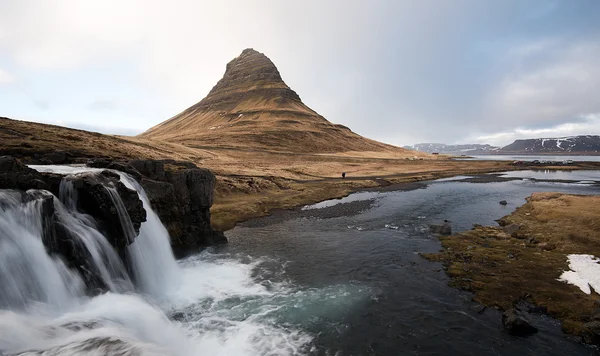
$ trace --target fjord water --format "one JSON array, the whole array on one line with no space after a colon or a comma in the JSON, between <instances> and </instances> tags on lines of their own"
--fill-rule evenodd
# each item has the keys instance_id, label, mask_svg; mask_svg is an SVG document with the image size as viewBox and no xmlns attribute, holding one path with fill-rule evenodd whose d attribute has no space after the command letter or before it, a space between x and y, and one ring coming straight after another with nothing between
<instances>
[{"instance_id":1,"label":"fjord water","mask_svg":"<svg viewBox=\"0 0 600 356\"><path fill-rule=\"evenodd\" d=\"M229 244L207 250L176 262L168 249L168 234L151 209L142 188L122 174L122 182L138 191L149 215L130 251L135 256L134 279L111 271L107 278L120 282L110 292L94 297L84 296L80 278L60 261L45 254L41 244L34 204L9 208L0 221L0 278L19 280L20 273L36 283L23 282L15 305L3 305L0 314L0 354L82 355L86 354L147 355L451 355L511 354L538 355L593 354L593 349L569 342L561 333L557 322L545 317L534 319L541 332L528 339L510 337L501 330L499 312L490 309L480 314L467 293L448 288L445 274L439 265L423 260L417 253L438 251L439 241L428 233L427 224L449 218L455 230L469 229L472 223L489 224L524 202L524 197L535 191L561 191L584 194L597 194L600 175L576 184L530 180L477 184L448 180L430 183L427 188L403 192L363 193L346 204L323 204L324 208L312 207L249 222L228 232ZM90 222L75 213L70 204L63 204L70 215L88 227ZM25 244L7 250L7 243ZM68 168L45 168L69 173ZM346 205L356 203L359 208L345 209ZM508 200L508 206L499 205L498 200Z\"/></svg>"},{"instance_id":2,"label":"fjord water","mask_svg":"<svg viewBox=\"0 0 600 356\"><path fill-rule=\"evenodd\" d=\"M561 162L567 160L571 160L575 162L600 162L600 155L517 155L498 155L492 154L490 155L474 155L467 157L456 159L463 160L501 160L512 161L516 160L521 161L532 161L536 160L543 161L556 161Z\"/></svg>"},{"instance_id":3,"label":"fjord water","mask_svg":"<svg viewBox=\"0 0 600 356\"><path fill-rule=\"evenodd\" d=\"M251 255L251 259L260 256L270 256L285 265L282 273L277 263L257 271L257 278L274 282L282 279L302 290L329 290L330 294L324 298L334 304L335 308L325 307L318 303L298 303L293 309L295 313L281 315L281 321L299 327L314 336L312 354L327 355L566 355L581 355L596 354L595 349L570 342L562 333L558 322L545 316L534 316L534 322L541 332L529 338L512 337L502 330L500 313L492 308L481 312L480 307L471 301L472 296L468 293L450 288L441 265L424 260L418 253L437 252L440 248L439 240L428 232L428 224L450 220L454 231L468 230L474 224L495 225L495 220L509 213L525 202L525 198L533 192L554 191L581 194L600 194L600 172L585 172L585 183L567 183L553 180L569 174L547 172L541 181L531 179L489 183L468 183L459 181L465 177L429 182L426 188L407 191L360 193L350 197L309 206L295 213L283 213L243 224L228 233L229 244L219 249L220 253ZM353 206L360 211L346 208L362 200L364 204ZM508 206L499 205L500 200L507 200ZM531 176L533 172L522 172L523 177Z\"/></svg>"}]
</instances>

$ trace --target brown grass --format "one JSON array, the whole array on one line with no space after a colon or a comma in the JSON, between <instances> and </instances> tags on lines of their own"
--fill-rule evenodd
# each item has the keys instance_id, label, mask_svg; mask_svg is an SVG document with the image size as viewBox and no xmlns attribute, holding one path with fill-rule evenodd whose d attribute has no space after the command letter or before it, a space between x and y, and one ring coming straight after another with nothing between
<instances>
[{"instance_id":1,"label":"brown grass","mask_svg":"<svg viewBox=\"0 0 600 356\"><path fill-rule=\"evenodd\" d=\"M517 168L506 162L490 161L454 161L441 156L426 155L424 160L408 160L414 158L411 153L408 157L400 151L354 151L324 154L294 153L242 148L231 148L201 144L190 146L138 137L112 136L55 126L0 118L0 154L8 154L27 159L36 155L58 150L71 152L83 162L89 157L104 157L123 160L144 158L185 160L212 170L217 176L217 185L212 217L214 225L221 229L229 229L238 221L267 214L272 209L292 207L346 195L359 189L399 183L440 178L463 174L470 174L509 170ZM341 172L347 172L346 180L340 180ZM574 165L571 169L586 168Z\"/></svg>"},{"instance_id":2,"label":"brown grass","mask_svg":"<svg viewBox=\"0 0 600 356\"><path fill-rule=\"evenodd\" d=\"M600 299L599 294L586 295L576 287L557 281L563 271L568 270L567 254L592 254L600 257L600 197L569 195L557 193L535 193L529 198L527 203L508 216L500 220L501 225L519 224L521 228L511 236L500 227L476 227L472 230L455 236L441 238L444 249L441 253L426 255L429 259L444 262L453 286L475 292L474 300L488 306L497 306L505 310L523 298L547 307L549 314L563 321L563 330L580 335L587 335L582 325L589 320L596 309L596 304Z\"/></svg>"}]
</instances>

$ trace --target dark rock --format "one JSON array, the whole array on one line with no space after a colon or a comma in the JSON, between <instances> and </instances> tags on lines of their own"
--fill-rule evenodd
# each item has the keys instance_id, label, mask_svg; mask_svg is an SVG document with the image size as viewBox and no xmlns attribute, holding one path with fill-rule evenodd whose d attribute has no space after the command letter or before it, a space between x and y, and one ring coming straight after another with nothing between
<instances>
[{"instance_id":1,"label":"dark rock","mask_svg":"<svg viewBox=\"0 0 600 356\"><path fill-rule=\"evenodd\" d=\"M585 342L589 344L600 345L600 321L594 320L583 324L584 329L582 335Z\"/></svg>"},{"instance_id":2,"label":"dark rock","mask_svg":"<svg viewBox=\"0 0 600 356\"><path fill-rule=\"evenodd\" d=\"M30 190L21 194L22 203L30 203L35 201L41 214L42 234L42 240L48 253L52 255L59 256L66 264L70 268L78 271L87 287L88 292L95 294L108 290L108 286L103 282L100 272L94 264L92 257L89 251L81 240L72 235L71 231L65 226L61 222L60 216L56 209L54 204L55 200L54 196L48 192L43 190Z\"/></svg>"},{"instance_id":3,"label":"dark rock","mask_svg":"<svg viewBox=\"0 0 600 356\"><path fill-rule=\"evenodd\" d=\"M68 178L72 183L78 195L78 208L82 211L94 217L104 231L108 241L119 251L124 250L133 240L138 233L142 222L146 220L146 214L143 205L136 192L127 188L119 180L119 176L108 171L104 171L100 174L91 174L87 173L75 175ZM108 189L113 189L116 194L121 198L123 206L131 220L131 226L122 226L117 207Z\"/></svg>"},{"instance_id":4,"label":"dark rock","mask_svg":"<svg viewBox=\"0 0 600 356\"><path fill-rule=\"evenodd\" d=\"M7 156L2 156L0 159L0 189L13 189L25 191L29 189L45 189L57 194L61 178L59 175L46 173L42 174L26 166L19 160L13 157Z\"/></svg>"},{"instance_id":5,"label":"dark rock","mask_svg":"<svg viewBox=\"0 0 600 356\"><path fill-rule=\"evenodd\" d=\"M223 233L213 230L210 225L210 208L213 203L213 194L216 181L214 174L207 169L195 168L180 164L176 161L168 161L170 165L178 166L178 169L165 171L163 162L144 160L130 163L144 175L141 183L147 194L153 208L159 216L169 231L173 248L180 251L200 246L221 243L227 241ZM159 178L163 176L163 180L150 178L152 177Z\"/></svg>"},{"instance_id":6,"label":"dark rock","mask_svg":"<svg viewBox=\"0 0 600 356\"><path fill-rule=\"evenodd\" d=\"M103 168L120 171L128 174L138 181L141 181L142 175L140 172L131 165L127 163L105 160L107 159L94 159L88 161L86 165L89 167L98 168Z\"/></svg>"},{"instance_id":7,"label":"dark rock","mask_svg":"<svg viewBox=\"0 0 600 356\"><path fill-rule=\"evenodd\" d=\"M452 234L452 230L451 226L449 222L444 222L444 224L440 224L440 225L433 224L429 225L430 229L431 232L443 235L450 235Z\"/></svg>"},{"instance_id":8,"label":"dark rock","mask_svg":"<svg viewBox=\"0 0 600 356\"><path fill-rule=\"evenodd\" d=\"M540 314L547 314L547 308L546 306L542 306L536 305L527 300L522 299L517 304L516 302L515 308L520 311L527 312L525 313Z\"/></svg>"},{"instance_id":9,"label":"dark rock","mask_svg":"<svg viewBox=\"0 0 600 356\"><path fill-rule=\"evenodd\" d=\"M537 332L539 330L530 323L529 319L526 314L526 313L518 311L517 309L512 308L505 311L502 315L502 322L504 327L511 335L520 336L528 336Z\"/></svg>"},{"instance_id":10,"label":"dark rock","mask_svg":"<svg viewBox=\"0 0 600 356\"><path fill-rule=\"evenodd\" d=\"M176 312L172 314L171 315L171 319L177 321L185 321L186 317L186 315L182 312Z\"/></svg>"},{"instance_id":11,"label":"dark rock","mask_svg":"<svg viewBox=\"0 0 600 356\"><path fill-rule=\"evenodd\" d=\"M9 156L0 156L0 172L29 172L34 170L24 165L21 161L16 158Z\"/></svg>"},{"instance_id":12,"label":"dark rock","mask_svg":"<svg viewBox=\"0 0 600 356\"><path fill-rule=\"evenodd\" d=\"M508 204L506 200L503 200L498 203L501 205L507 205Z\"/></svg>"},{"instance_id":13,"label":"dark rock","mask_svg":"<svg viewBox=\"0 0 600 356\"><path fill-rule=\"evenodd\" d=\"M133 160L128 163L144 176L150 179L160 181L165 181L165 170L163 161L151 160Z\"/></svg>"},{"instance_id":14,"label":"dark rock","mask_svg":"<svg viewBox=\"0 0 600 356\"><path fill-rule=\"evenodd\" d=\"M66 152L62 151L56 151L45 154L43 158L52 164L65 164L70 162L71 155Z\"/></svg>"}]
</instances>

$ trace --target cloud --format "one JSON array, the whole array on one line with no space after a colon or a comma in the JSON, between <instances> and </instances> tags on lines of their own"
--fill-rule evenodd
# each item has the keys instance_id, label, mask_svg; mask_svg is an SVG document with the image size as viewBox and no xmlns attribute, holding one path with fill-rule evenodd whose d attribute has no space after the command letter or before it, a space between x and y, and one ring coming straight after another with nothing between
<instances>
[{"instance_id":1,"label":"cloud","mask_svg":"<svg viewBox=\"0 0 600 356\"><path fill-rule=\"evenodd\" d=\"M487 109L492 115L492 119L497 123L496 127L518 125L522 126L537 125L552 125L578 117L585 113L594 112L600 112L600 102L597 95L600 90L600 68L597 64L597 58L600 58L600 42L582 42L573 44L558 41L553 43L549 42L544 45L537 47L529 45L525 51L518 51L526 54L514 65L521 68L517 69L501 82L499 88L491 92ZM545 56L541 64L538 56Z\"/></svg>"},{"instance_id":2,"label":"cloud","mask_svg":"<svg viewBox=\"0 0 600 356\"><path fill-rule=\"evenodd\" d=\"M118 104L116 101L112 100L100 100L100 99L92 102L88 105L88 109L94 111L112 111L117 109L118 108Z\"/></svg>"},{"instance_id":3,"label":"cloud","mask_svg":"<svg viewBox=\"0 0 600 356\"><path fill-rule=\"evenodd\" d=\"M541 128L534 128L518 127L512 130L477 136L472 136L467 139L468 142L483 143L488 143L494 145L503 146L518 139L537 138L551 138L592 134L600 134L600 113L595 113L580 116L576 121L563 123L552 126Z\"/></svg>"},{"instance_id":4,"label":"cloud","mask_svg":"<svg viewBox=\"0 0 600 356\"><path fill-rule=\"evenodd\" d=\"M301 96L304 102L333 122L344 124L360 134L399 145L426 141L455 142L523 129L536 130L577 122L583 114L600 112L594 93L599 92L600 68L593 62L600 57L600 28L596 18L600 5L596 0L568 2L542 0L487 2L473 0L437 1L329 1L227 0L216 2L189 0L109 0L96 2L67 0L0 1L0 66L7 62L27 85L24 96L43 97L51 104L48 115L84 120L90 125L129 118L131 126L142 131L200 100L222 76L226 63L248 46L265 53L278 67L285 81ZM9 112L26 117L32 116L24 105ZM15 100L0 101L3 107Z\"/></svg>"},{"instance_id":5,"label":"cloud","mask_svg":"<svg viewBox=\"0 0 600 356\"><path fill-rule=\"evenodd\" d=\"M15 80L14 76L9 73L1 68L0 69L0 85L4 85L13 83Z\"/></svg>"}]
</instances>

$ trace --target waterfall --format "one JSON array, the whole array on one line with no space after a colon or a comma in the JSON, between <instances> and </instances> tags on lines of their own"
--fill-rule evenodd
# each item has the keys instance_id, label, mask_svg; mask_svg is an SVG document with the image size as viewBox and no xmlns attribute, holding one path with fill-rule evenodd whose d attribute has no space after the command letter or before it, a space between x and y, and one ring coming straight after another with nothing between
<instances>
[{"instance_id":1,"label":"waterfall","mask_svg":"<svg viewBox=\"0 0 600 356\"><path fill-rule=\"evenodd\" d=\"M94 218L78 210L78 195L72 184L76 174L96 174L102 170L79 167L52 166L31 166L40 171L66 174L60 184L58 198L46 191L29 191L27 203L23 203L22 192L0 190L0 286L0 308L25 308L36 302L58 306L67 304L84 294L85 278L74 270L67 268L67 262L47 252L50 241L44 241L42 217L42 200L50 197L53 201L55 221L64 228L64 232L75 244L83 249L86 261L85 272L93 275L111 292L121 293L136 290L157 299L162 298L169 287L178 282L178 268L170 246L169 234L157 215L152 209L148 198L140 184L127 174L118 172L121 181L128 188L136 191L147 214L146 221L142 223L137 237L131 220L121 198L114 187L105 186L118 213L119 219L127 239L134 242L128 246L127 253L135 287L130 277L125 264L103 234Z\"/></svg>"},{"instance_id":2,"label":"waterfall","mask_svg":"<svg viewBox=\"0 0 600 356\"><path fill-rule=\"evenodd\" d=\"M152 209L148 198L141 185L130 176L121 172L117 172L125 186L138 192L139 197L146 212L146 222L142 223L138 236L128 249L131 256L134 267L133 269L138 287L142 292L149 294L155 297L162 297L167 290L175 283L179 282L178 268L170 245L170 239L169 234L156 213Z\"/></svg>"},{"instance_id":3,"label":"waterfall","mask_svg":"<svg viewBox=\"0 0 600 356\"><path fill-rule=\"evenodd\" d=\"M72 183L67 177L61 181L59 196L63 199L64 205L59 201L54 201L56 213L61 223L67 228L67 232L75 239L84 245L92 260L92 264L100 275L101 279L110 291L119 292L126 292L134 289L125 267L118 255L106 239L99 231L94 218L77 210L77 195Z\"/></svg>"},{"instance_id":4,"label":"waterfall","mask_svg":"<svg viewBox=\"0 0 600 356\"><path fill-rule=\"evenodd\" d=\"M291 327L278 325L272 321L279 311L297 307L296 293L284 287L267 287L253 280L254 264L241 263L226 257L222 260L206 255L194 256L177 265L171 250L168 232L152 209L148 197L139 183L126 174L117 172L124 186L136 191L146 211L146 221L141 224L138 235L125 251L116 252L94 217L78 210L78 195L73 183L76 178L73 174L95 174L102 170L82 167L52 166L31 166L38 170L66 175L61 182L57 198L47 191L33 190L26 192L0 190L0 355L84 355L91 354L132 355L281 355L288 356L304 354L301 350L311 341L310 336ZM61 236L76 245L82 267L56 256L48 239L48 220L60 226ZM135 236L133 224L115 187L104 186L114 205L127 238ZM85 294L90 272L100 281L107 293L91 296ZM127 254L128 270L120 258ZM230 307L239 303L239 308Z\"/></svg>"},{"instance_id":5,"label":"waterfall","mask_svg":"<svg viewBox=\"0 0 600 356\"><path fill-rule=\"evenodd\" d=\"M36 303L43 303L59 309L63 309L75 301L83 292L83 281L77 274L69 270L61 260L48 255L42 240L42 232L41 197L29 192L26 194L33 200L23 203L21 192L0 190L0 308L17 309L26 309Z\"/></svg>"}]
</instances>

